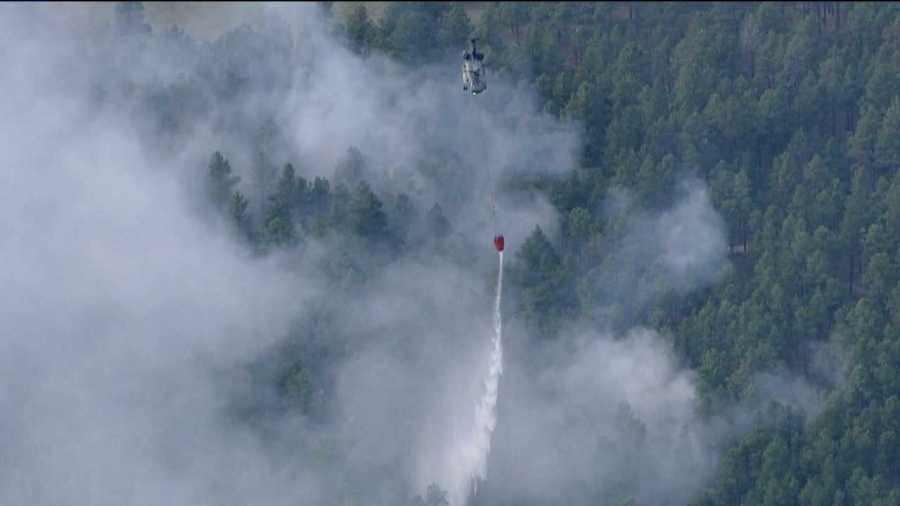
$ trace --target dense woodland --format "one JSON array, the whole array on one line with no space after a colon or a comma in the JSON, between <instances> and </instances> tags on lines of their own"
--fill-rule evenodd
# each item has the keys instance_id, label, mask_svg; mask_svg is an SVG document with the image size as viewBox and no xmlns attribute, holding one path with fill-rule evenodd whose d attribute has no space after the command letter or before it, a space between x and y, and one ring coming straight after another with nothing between
<instances>
[{"instance_id":1,"label":"dense woodland","mask_svg":"<svg viewBox=\"0 0 900 506\"><path fill-rule=\"evenodd\" d=\"M762 371L791 370L830 388L823 410L812 418L791 407L772 407L769 416L723 451L719 474L694 501L695 505L877 505L900 504L900 130L900 5L883 3L494 3L478 6L476 21L462 4L399 2L390 4L377 20L362 4L339 13L338 4L326 4L336 37L361 56L383 53L410 66L460 52L469 36L477 34L492 69L489 78L525 83L538 91L545 112L580 123L584 134L580 166L564 177L546 177L513 182L546 193L562 218L560 239L552 242L538 227L512 258L509 278L519 314L540 339L553 340L569 320L603 317L609 325L647 324L672 340L682 362L696 372L704 412L712 415L755 394L751 378ZM359 176L365 155L351 149L332 177L307 179L291 165L282 166L266 201L253 203L239 191L228 157L216 151L208 165L208 195L251 249L262 255L279 248L303 248L307 239L336 237L357 243L367 254L345 256L324 267L338 283L365 283L372 272L426 244L439 243L454 228L438 203L415 204L409 195L379 195ZM591 274L613 260L607 257L624 232L622 217L600 211L614 187L633 193L635 209L667 209L679 180L689 175L704 180L727 227L731 268L716 284L684 295L671 288L644 304L621 307L597 294ZM302 342L279 373L268 379L278 385L281 404L314 415L327 400L328 378L319 362L342 353L338 344ZM814 349L828 344L842 357L826 374L814 362ZM441 504L441 492L434 488L421 503Z\"/></svg>"},{"instance_id":2,"label":"dense woodland","mask_svg":"<svg viewBox=\"0 0 900 506\"><path fill-rule=\"evenodd\" d=\"M592 212L612 185L632 189L644 207L665 206L677 177L685 170L697 171L710 185L715 205L727 222L734 270L722 283L689 297L655 301L636 317L670 334L687 363L699 373L700 388L707 408L748 395L748 379L756 371L779 367L810 370L810 344L836 339L846 354L846 381L832 392L823 413L806 424L791 412L745 436L725 454L720 476L695 504L899 504L900 410L900 290L898 264L900 224L900 10L896 4L802 3L744 4L593 4L583 3L489 4L474 25L459 6L393 4L376 24L360 6L346 20L347 43L358 52L381 50L408 62L430 48L461 44L469 32L478 33L495 69L534 83L551 113L580 120L584 127L583 167L565 180L544 183L565 221L562 244L549 244L537 230L516 257L535 276L521 276L524 314L550 337L565 315L591 314L589 288L579 286L581 274L604 262L604 243L616 240L616 223Z\"/></svg>"}]
</instances>

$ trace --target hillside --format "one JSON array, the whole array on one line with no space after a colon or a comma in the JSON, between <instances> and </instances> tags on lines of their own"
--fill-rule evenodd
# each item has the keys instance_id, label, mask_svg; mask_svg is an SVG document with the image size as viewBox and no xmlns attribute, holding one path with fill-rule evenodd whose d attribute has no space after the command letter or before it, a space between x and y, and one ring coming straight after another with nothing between
<instances>
[{"instance_id":1,"label":"hillside","mask_svg":"<svg viewBox=\"0 0 900 506\"><path fill-rule=\"evenodd\" d=\"M0 312L10 331L0 342L0 408L10 416L0 423L0 504L104 505L168 503L464 506L543 505L900 505L900 5L888 3L323 2L311 4L145 6L128 1L100 21L99 6L0 5L0 63L11 71L0 77L0 163L10 169L0 192L0 211L11 225L0 241L6 291ZM485 55L487 91L476 96L461 91L459 55L474 35Z\"/></svg>"}]
</instances>

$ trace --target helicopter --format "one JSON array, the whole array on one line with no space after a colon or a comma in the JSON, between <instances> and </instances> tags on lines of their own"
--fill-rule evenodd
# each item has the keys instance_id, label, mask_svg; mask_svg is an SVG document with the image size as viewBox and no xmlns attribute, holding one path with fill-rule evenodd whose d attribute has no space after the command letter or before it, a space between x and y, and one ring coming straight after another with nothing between
<instances>
[{"instance_id":1,"label":"helicopter","mask_svg":"<svg viewBox=\"0 0 900 506\"><path fill-rule=\"evenodd\" d=\"M477 95L486 90L486 82L484 78L484 67L483 62L484 58L484 54L477 51L476 44L477 38L470 39L471 47L471 53L468 49L463 52L462 77L463 81L463 91L471 91L472 95Z\"/></svg>"}]
</instances>

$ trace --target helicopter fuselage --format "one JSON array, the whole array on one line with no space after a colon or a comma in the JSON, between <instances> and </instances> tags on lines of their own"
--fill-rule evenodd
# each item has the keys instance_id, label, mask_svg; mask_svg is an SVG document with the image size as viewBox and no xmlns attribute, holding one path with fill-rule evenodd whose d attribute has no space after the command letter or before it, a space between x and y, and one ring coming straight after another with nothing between
<instances>
[{"instance_id":1,"label":"helicopter fuselage","mask_svg":"<svg viewBox=\"0 0 900 506\"><path fill-rule=\"evenodd\" d=\"M464 51L463 56L462 72L463 86L463 91L471 91L474 96L486 90L486 83L484 77L484 68L483 64L484 54L478 52L475 45L475 40L472 40L472 51Z\"/></svg>"}]
</instances>

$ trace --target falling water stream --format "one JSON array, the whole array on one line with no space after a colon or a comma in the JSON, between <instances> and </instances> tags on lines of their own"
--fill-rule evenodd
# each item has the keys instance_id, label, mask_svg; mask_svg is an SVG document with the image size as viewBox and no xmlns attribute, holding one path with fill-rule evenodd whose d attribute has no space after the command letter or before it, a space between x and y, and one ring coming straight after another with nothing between
<instances>
[{"instance_id":1,"label":"falling water stream","mask_svg":"<svg viewBox=\"0 0 900 506\"><path fill-rule=\"evenodd\" d=\"M473 471L472 480L473 494L479 480L486 480L486 462L490 447L492 434L496 425L496 406L498 395L498 387L503 365L502 328L501 302L503 275L503 254L502 250L499 254L499 262L493 322L494 332L492 338L488 372L484 382L484 390L483 395L476 407L475 447L479 453Z\"/></svg>"}]
</instances>

